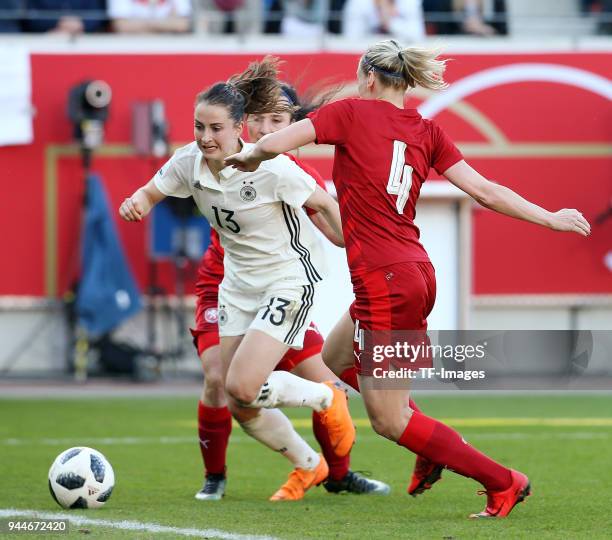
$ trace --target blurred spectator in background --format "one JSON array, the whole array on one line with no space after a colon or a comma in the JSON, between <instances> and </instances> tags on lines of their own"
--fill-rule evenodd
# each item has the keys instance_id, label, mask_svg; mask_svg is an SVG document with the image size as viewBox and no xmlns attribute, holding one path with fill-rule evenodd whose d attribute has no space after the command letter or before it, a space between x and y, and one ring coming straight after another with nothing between
<instances>
[{"instance_id":1,"label":"blurred spectator in background","mask_svg":"<svg viewBox=\"0 0 612 540\"><path fill-rule=\"evenodd\" d=\"M497 33L492 26L485 23L483 19L483 0L453 0L454 7L454 11L460 14L463 33L481 36L491 36Z\"/></svg>"},{"instance_id":2,"label":"blurred spectator in background","mask_svg":"<svg viewBox=\"0 0 612 540\"><path fill-rule=\"evenodd\" d=\"M342 33L342 19L343 11L346 1L347 0L329 0L330 10L330 14L329 18L327 22L327 28L329 32L334 34L338 34Z\"/></svg>"},{"instance_id":3,"label":"blurred spectator in background","mask_svg":"<svg viewBox=\"0 0 612 540\"><path fill-rule=\"evenodd\" d=\"M198 33L227 34L237 33L242 34L260 34L262 30L262 20L266 2L262 0L195 0L197 4L195 27Z\"/></svg>"},{"instance_id":4,"label":"blurred spectator in background","mask_svg":"<svg viewBox=\"0 0 612 540\"><path fill-rule=\"evenodd\" d=\"M601 8L601 0L580 0L581 11L586 14L594 12L599 12Z\"/></svg>"},{"instance_id":5,"label":"blurred spectator in background","mask_svg":"<svg viewBox=\"0 0 612 540\"><path fill-rule=\"evenodd\" d=\"M604 35L608 35L612 34L612 0L601 0L601 8L600 12L602 16L599 25L598 30L599 34Z\"/></svg>"},{"instance_id":6,"label":"blurred spectator in background","mask_svg":"<svg viewBox=\"0 0 612 540\"><path fill-rule=\"evenodd\" d=\"M422 4L422 0L347 0L344 9L342 28L343 35L352 38L364 37L370 34L389 34L409 43L421 41L425 36L425 28Z\"/></svg>"},{"instance_id":7,"label":"blurred spectator in background","mask_svg":"<svg viewBox=\"0 0 612 540\"><path fill-rule=\"evenodd\" d=\"M20 8L21 0L0 0L0 33L17 33L21 31L20 14Z\"/></svg>"},{"instance_id":8,"label":"blurred spectator in background","mask_svg":"<svg viewBox=\"0 0 612 540\"><path fill-rule=\"evenodd\" d=\"M106 30L107 21L105 0L26 0L19 3L28 10L26 17L23 22L23 31L28 32L34 32L39 33L46 32L76 35L86 32L100 32Z\"/></svg>"},{"instance_id":9,"label":"blurred spectator in background","mask_svg":"<svg viewBox=\"0 0 612 540\"><path fill-rule=\"evenodd\" d=\"M602 35L608 35L612 33L612 0L580 0L581 10L584 15L591 15L599 18L598 33Z\"/></svg>"},{"instance_id":10,"label":"blurred spectator in background","mask_svg":"<svg viewBox=\"0 0 612 540\"><path fill-rule=\"evenodd\" d=\"M281 33L288 36L295 37L315 37L320 35L324 30L324 24L326 20L326 0L285 0L283 3L283 14L281 24Z\"/></svg>"},{"instance_id":11,"label":"blurred spectator in background","mask_svg":"<svg viewBox=\"0 0 612 540\"><path fill-rule=\"evenodd\" d=\"M191 31L191 0L108 0L108 11L113 31L120 33L185 33Z\"/></svg>"},{"instance_id":12,"label":"blurred spectator in background","mask_svg":"<svg viewBox=\"0 0 612 540\"><path fill-rule=\"evenodd\" d=\"M214 0L214 3L219 10L224 14L224 18L222 33L233 33L237 30L236 19L236 11L244 6L244 0Z\"/></svg>"},{"instance_id":13,"label":"blurred spectator in background","mask_svg":"<svg viewBox=\"0 0 612 540\"><path fill-rule=\"evenodd\" d=\"M505 0L423 0L423 6L428 22L428 33L443 34L453 34L462 33L480 36L491 36L497 33L506 34L506 22L496 22L492 25L485 22L484 12L485 3L488 7L491 15L505 14Z\"/></svg>"},{"instance_id":14,"label":"blurred spectator in background","mask_svg":"<svg viewBox=\"0 0 612 540\"><path fill-rule=\"evenodd\" d=\"M282 0L263 0L264 6L264 33L269 34L275 34L280 33L282 19L284 10Z\"/></svg>"}]
</instances>

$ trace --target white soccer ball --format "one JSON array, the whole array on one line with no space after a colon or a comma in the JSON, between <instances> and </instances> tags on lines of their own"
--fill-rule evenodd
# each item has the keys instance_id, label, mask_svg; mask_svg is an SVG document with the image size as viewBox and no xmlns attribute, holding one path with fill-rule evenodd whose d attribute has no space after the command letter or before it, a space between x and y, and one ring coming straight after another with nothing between
<instances>
[{"instance_id":1,"label":"white soccer ball","mask_svg":"<svg viewBox=\"0 0 612 540\"><path fill-rule=\"evenodd\" d=\"M114 471L106 458L97 450L86 447L75 447L64 451L56 458L49 471L48 480L49 489L56 502L64 508L97 508L103 506L110 496L114 487L115 481Z\"/></svg>"}]
</instances>

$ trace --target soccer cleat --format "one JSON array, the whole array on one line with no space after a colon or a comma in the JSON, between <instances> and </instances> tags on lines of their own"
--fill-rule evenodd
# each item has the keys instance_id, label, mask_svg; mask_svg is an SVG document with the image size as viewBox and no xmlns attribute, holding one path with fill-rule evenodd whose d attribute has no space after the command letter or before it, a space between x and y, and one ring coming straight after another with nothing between
<instances>
[{"instance_id":1,"label":"soccer cleat","mask_svg":"<svg viewBox=\"0 0 612 540\"><path fill-rule=\"evenodd\" d=\"M479 491L478 494L487 494L487 506L482 512L475 514L471 514L469 518L500 518L505 517L511 512L515 505L521 502L531 494L531 489L530 482L527 476L517 471L511 470L512 483L508 489L501 491Z\"/></svg>"},{"instance_id":2,"label":"soccer cleat","mask_svg":"<svg viewBox=\"0 0 612 540\"><path fill-rule=\"evenodd\" d=\"M442 471L444 468L443 466L432 462L424 457L417 455L416 461L410 484L407 491L411 496L415 497L423 493L427 490L431 488L434 483L440 480Z\"/></svg>"},{"instance_id":3,"label":"soccer cleat","mask_svg":"<svg viewBox=\"0 0 612 540\"><path fill-rule=\"evenodd\" d=\"M329 475L329 468L326 461L322 455L319 455L320 459L319 463L314 470L309 470L296 468L290 473L287 481L275 494L271 496L269 500L275 502L280 501L299 500L303 498L307 490L313 486L318 485Z\"/></svg>"},{"instance_id":4,"label":"soccer cleat","mask_svg":"<svg viewBox=\"0 0 612 540\"><path fill-rule=\"evenodd\" d=\"M355 441L356 434L354 425L352 421L348 407L348 398L346 392L339 383L330 381L323 383L332 390L333 394L332 404L326 409L319 413L321 420L328 432L331 445L336 455L340 457L345 457L350 451Z\"/></svg>"},{"instance_id":5,"label":"soccer cleat","mask_svg":"<svg viewBox=\"0 0 612 540\"><path fill-rule=\"evenodd\" d=\"M200 491L196 493L195 498L199 500L221 500L225 493L225 489L227 481L224 474L207 474L204 485Z\"/></svg>"},{"instance_id":6,"label":"soccer cleat","mask_svg":"<svg viewBox=\"0 0 612 540\"><path fill-rule=\"evenodd\" d=\"M326 490L331 493L335 493L346 492L358 494L381 495L388 495L390 492L390 486L383 482L376 480L367 478L360 473L349 471L341 480L335 480L328 478L323 484Z\"/></svg>"}]
</instances>

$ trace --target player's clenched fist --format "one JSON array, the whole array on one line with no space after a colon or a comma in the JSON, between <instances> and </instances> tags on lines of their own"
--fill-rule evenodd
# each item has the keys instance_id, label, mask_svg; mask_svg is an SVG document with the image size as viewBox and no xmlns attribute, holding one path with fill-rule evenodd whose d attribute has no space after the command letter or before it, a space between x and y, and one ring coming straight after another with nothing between
<instances>
[{"instance_id":1,"label":"player's clenched fist","mask_svg":"<svg viewBox=\"0 0 612 540\"><path fill-rule=\"evenodd\" d=\"M570 232L575 232L584 236L590 235L591 229L590 224L578 210L574 209L561 209L553 214L550 226L551 229L559 231Z\"/></svg>"},{"instance_id":2,"label":"player's clenched fist","mask_svg":"<svg viewBox=\"0 0 612 540\"><path fill-rule=\"evenodd\" d=\"M119 213L122 219L129 221L142 221L148 214L154 206L163 200L166 196L156 187L154 179L151 179L147 184L141 187L129 197L124 200L119 209Z\"/></svg>"},{"instance_id":3,"label":"player's clenched fist","mask_svg":"<svg viewBox=\"0 0 612 540\"><path fill-rule=\"evenodd\" d=\"M119 209L119 213L122 218L127 221L141 221L145 214L140 204L131 197L129 197L124 200Z\"/></svg>"}]
</instances>

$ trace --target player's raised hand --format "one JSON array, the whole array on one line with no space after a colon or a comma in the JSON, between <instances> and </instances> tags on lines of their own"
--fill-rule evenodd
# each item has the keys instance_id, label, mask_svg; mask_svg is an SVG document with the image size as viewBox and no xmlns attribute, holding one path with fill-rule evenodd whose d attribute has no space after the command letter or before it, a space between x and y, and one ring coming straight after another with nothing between
<instances>
[{"instance_id":1,"label":"player's raised hand","mask_svg":"<svg viewBox=\"0 0 612 540\"><path fill-rule=\"evenodd\" d=\"M589 223L579 211L575 209L562 209L554 213L551 221L550 228L554 230L566 232L575 232L584 236L590 236L591 228Z\"/></svg>"},{"instance_id":2,"label":"player's raised hand","mask_svg":"<svg viewBox=\"0 0 612 540\"><path fill-rule=\"evenodd\" d=\"M119 213L122 219L126 221L141 221L144 216L143 210L138 202L133 200L130 196L124 200L119 209Z\"/></svg>"},{"instance_id":3,"label":"player's raised hand","mask_svg":"<svg viewBox=\"0 0 612 540\"><path fill-rule=\"evenodd\" d=\"M244 150L242 152L228 156L224 159L224 163L226 166L230 166L244 172L253 172L258 168L262 160L253 155L252 151Z\"/></svg>"}]
</instances>

